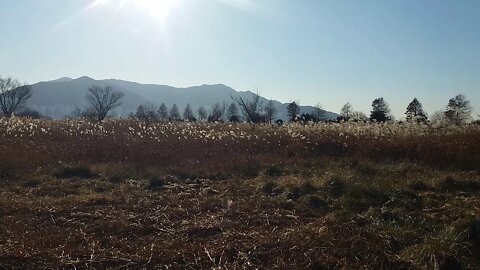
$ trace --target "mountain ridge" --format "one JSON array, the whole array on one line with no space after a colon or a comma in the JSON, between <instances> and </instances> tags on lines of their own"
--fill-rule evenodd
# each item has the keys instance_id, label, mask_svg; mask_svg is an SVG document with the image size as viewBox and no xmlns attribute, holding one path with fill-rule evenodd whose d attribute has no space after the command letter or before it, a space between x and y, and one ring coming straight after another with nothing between
<instances>
[{"instance_id":1,"label":"mountain ridge","mask_svg":"<svg viewBox=\"0 0 480 270\"><path fill-rule=\"evenodd\" d=\"M58 118L64 117L70 115L75 108L83 108L88 105L85 99L88 87L95 85L103 86L109 85L120 91L124 92L125 96L121 106L115 110L114 115L127 116L130 112L134 112L139 105L148 104L158 105L164 102L169 108L175 103L181 111L189 103L195 111L201 106L209 109L211 105L217 102L221 103L226 102L227 104L232 102L231 96L239 96L246 99L251 99L255 93L248 91L238 91L224 84L219 83L215 84L204 84L196 86L184 87L176 87L167 85L153 84L147 84L117 79L109 79L97 80L87 76L83 76L75 79L65 77L55 80L39 82L31 85L33 94L28 103L30 107L49 117ZM284 120L287 120L286 108L289 104L273 100L274 105L278 112L276 118ZM310 113L314 107L311 106L300 106L300 113ZM332 112L325 111L326 118L333 119L339 116ZM261 96L260 101L265 103L270 100Z\"/></svg>"}]
</instances>

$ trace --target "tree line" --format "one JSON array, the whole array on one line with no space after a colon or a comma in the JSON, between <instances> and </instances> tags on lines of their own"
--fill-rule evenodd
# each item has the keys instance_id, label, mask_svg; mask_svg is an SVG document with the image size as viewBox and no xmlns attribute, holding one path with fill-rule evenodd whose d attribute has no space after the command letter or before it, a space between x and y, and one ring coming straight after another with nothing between
<instances>
[{"instance_id":1,"label":"tree line","mask_svg":"<svg viewBox=\"0 0 480 270\"><path fill-rule=\"evenodd\" d=\"M249 99L231 95L232 103L214 103L209 110L203 106L199 107L195 112L190 104L186 104L182 114L175 103L170 109L163 103L157 107L151 104L140 105L129 117L147 122L165 121L214 122L229 122L270 123L275 122L281 124L283 120L275 118L278 112L272 100L264 104L258 92ZM355 111L350 103L346 103L341 109L337 119L327 119L324 111L320 105L314 106L311 112L300 114L300 106L298 101L294 101L288 104L287 109L288 122L312 122L333 121L340 122L357 121L386 122L394 120L389 105L382 96L373 100L372 109L369 116L359 111ZM405 114L407 122L426 123L464 124L472 121L473 108L467 98L461 94L451 98L443 111L437 111L429 117L420 101L416 97L407 105ZM38 118L42 115L25 106L32 93L31 86L21 83L16 79L0 77L0 107L2 116L7 117L15 116ZM83 110L78 108L72 112L72 116L87 118L99 122L103 121L113 110L121 105L124 93L108 85L103 87L94 85L87 89L86 100L89 106Z\"/></svg>"}]
</instances>

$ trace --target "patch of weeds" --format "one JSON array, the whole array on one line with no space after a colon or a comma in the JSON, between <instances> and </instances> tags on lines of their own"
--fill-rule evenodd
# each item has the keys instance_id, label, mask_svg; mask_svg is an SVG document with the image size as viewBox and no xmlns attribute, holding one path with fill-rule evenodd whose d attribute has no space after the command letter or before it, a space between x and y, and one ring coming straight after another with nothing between
<instances>
[{"instance_id":1,"label":"patch of weeds","mask_svg":"<svg viewBox=\"0 0 480 270\"><path fill-rule=\"evenodd\" d=\"M276 165L272 165L274 166L270 166L266 171L267 175L273 177L279 177L283 175L283 169Z\"/></svg>"},{"instance_id":2,"label":"patch of weeds","mask_svg":"<svg viewBox=\"0 0 480 270\"><path fill-rule=\"evenodd\" d=\"M386 193L385 193L373 188L365 188L357 185L353 185L349 187L348 192L342 196L342 197L339 201L340 205L355 212L362 212L367 210L371 207L378 207L383 205L389 201L389 198Z\"/></svg>"},{"instance_id":3,"label":"patch of weeds","mask_svg":"<svg viewBox=\"0 0 480 270\"><path fill-rule=\"evenodd\" d=\"M421 197L420 197L415 193L410 191L404 190L397 190L399 191L390 192L388 193L389 201L384 204L390 207L401 208L403 208L409 210L415 210L422 206L422 202Z\"/></svg>"},{"instance_id":4,"label":"patch of weeds","mask_svg":"<svg viewBox=\"0 0 480 270\"><path fill-rule=\"evenodd\" d=\"M416 180L409 184L409 188L415 191L429 191L433 190L433 188L422 181L418 180Z\"/></svg>"},{"instance_id":5,"label":"patch of weeds","mask_svg":"<svg viewBox=\"0 0 480 270\"><path fill-rule=\"evenodd\" d=\"M147 190L148 189L152 191L156 191L160 189L165 185L165 181L164 180L157 177L151 177L148 182Z\"/></svg>"},{"instance_id":6,"label":"patch of weeds","mask_svg":"<svg viewBox=\"0 0 480 270\"><path fill-rule=\"evenodd\" d=\"M308 205L312 207L317 209L321 209L325 210L328 209L328 203L317 195L311 195L309 196L308 196L306 201Z\"/></svg>"},{"instance_id":7,"label":"patch of weeds","mask_svg":"<svg viewBox=\"0 0 480 270\"><path fill-rule=\"evenodd\" d=\"M316 193L317 189L313 184L308 181L306 181L300 186L292 186L288 188L287 197L289 199L295 200L301 198L301 197L306 195Z\"/></svg>"},{"instance_id":8,"label":"patch of weeds","mask_svg":"<svg viewBox=\"0 0 480 270\"><path fill-rule=\"evenodd\" d=\"M97 173L96 175L88 166L81 165L77 165L79 166L69 166L58 169L54 174L55 177L60 178L67 179L72 178L76 178L89 179L97 177Z\"/></svg>"},{"instance_id":9,"label":"patch of weeds","mask_svg":"<svg viewBox=\"0 0 480 270\"><path fill-rule=\"evenodd\" d=\"M276 183L272 181L268 181L264 183L261 189L262 189L263 192L270 195L277 195L282 193L283 191L284 190L280 187L278 187Z\"/></svg>"},{"instance_id":10,"label":"patch of weeds","mask_svg":"<svg viewBox=\"0 0 480 270\"><path fill-rule=\"evenodd\" d=\"M475 192L480 190L480 183L476 181L468 180L458 180L454 178L451 176L447 176L447 177L440 181L439 184L439 188L444 191L449 192L455 192L459 191L468 192Z\"/></svg>"},{"instance_id":11,"label":"patch of weeds","mask_svg":"<svg viewBox=\"0 0 480 270\"><path fill-rule=\"evenodd\" d=\"M41 183L42 182L37 179L28 179L21 185L24 187L29 188L33 188L38 187Z\"/></svg>"},{"instance_id":12,"label":"patch of weeds","mask_svg":"<svg viewBox=\"0 0 480 270\"><path fill-rule=\"evenodd\" d=\"M114 175L109 177L108 176L108 181L112 182L110 183L118 184L124 182L125 179L126 178L120 175Z\"/></svg>"},{"instance_id":13,"label":"patch of weeds","mask_svg":"<svg viewBox=\"0 0 480 270\"><path fill-rule=\"evenodd\" d=\"M362 162L357 165L356 170L358 173L364 176L367 176L372 177L378 174L378 169L370 163L368 162Z\"/></svg>"},{"instance_id":14,"label":"patch of weeds","mask_svg":"<svg viewBox=\"0 0 480 270\"><path fill-rule=\"evenodd\" d=\"M323 187L327 190L328 194L336 198L337 198L343 195L346 191L346 185L343 180L337 178L333 178L333 176L329 183L328 183Z\"/></svg>"},{"instance_id":15,"label":"patch of weeds","mask_svg":"<svg viewBox=\"0 0 480 270\"><path fill-rule=\"evenodd\" d=\"M419 266L425 266L429 269L440 269L445 270L450 269L454 270L459 269L459 270L464 269L465 261L465 255L470 254L468 238L468 222L461 221L449 227L437 234L428 236L423 243L419 243L406 249L404 252L405 255Z\"/></svg>"}]
</instances>

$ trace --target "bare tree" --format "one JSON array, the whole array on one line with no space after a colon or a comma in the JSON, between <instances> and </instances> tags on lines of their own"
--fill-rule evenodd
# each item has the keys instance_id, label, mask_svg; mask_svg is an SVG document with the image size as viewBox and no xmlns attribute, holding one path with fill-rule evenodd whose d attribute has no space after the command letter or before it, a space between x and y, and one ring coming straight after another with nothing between
<instances>
[{"instance_id":1,"label":"bare tree","mask_svg":"<svg viewBox=\"0 0 480 270\"><path fill-rule=\"evenodd\" d=\"M157 108L153 105L149 104L145 104L147 105L142 105L138 106L135 114L135 118L146 123L150 123L155 122L158 120Z\"/></svg>"},{"instance_id":2,"label":"bare tree","mask_svg":"<svg viewBox=\"0 0 480 270\"><path fill-rule=\"evenodd\" d=\"M349 121L352 113L353 112L353 108L351 104L347 102L342 108L340 112L340 120L347 121Z\"/></svg>"},{"instance_id":3,"label":"bare tree","mask_svg":"<svg viewBox=\"0 0 480 270\"><path fill-rule=\"evenodd\" d=\"M91 109L95 114L95 119L99 122L103 121L104 119L111 110L121 105L121 99L126 95L122 92L114 90L111 86L102 87L95 85L88 88L88 93L86 98L90 105Z\"/></svg>"},{"instance_id":4,"label":"bare tree","mask_svg":"<svg viewBox=\"0 0 480 270\"><path fill-rule=\"evenodd\" d=\"M11 117L16 110L22 109L26 102L32 95L31 86L24 84L20 84L19 81L11 78L6 78L4 79L0 77L0 108L6 117Z\"/></svg>"},{"instance_id":5,"label":"bare tree","mask_svg":"<svg viewBox=\"0 0 480 270\"><path fill-rule=\"evenodd\" d=\"M224 116L226 107L224 103L223 107L220 103L216 102L218 103L213 104L211 108L210 114L208 117L208 121L211 122L222 121Z\"/></svg>"},{"instance_id":6,"label":"bare tree","mask_svg":"<svg viewBox=\"0 0 480 270\"><path fill-rule=\"evenodd\" d=\"M232 100L236 102L239 106L244 114L246 118L247 122L256 123L260 122L264 120L260 113L262 109L262 104L264 103L260 100L260 96L257 91L253 96L252 100L245 99L239 96L235 97L231 96Z\"/></svg>"},{"instance_id":7,"label":"bare tree","mask_svg":"<svg viewBox=\"0 0 480 270\"><path fill-rule=\"evenodd\" d=\"M444 111L440 110L436 110L430 117L430 122L434 125L443 125L447 123L447 119Z\"/></svg>"},{"instance_id":8,"label":"bare tree","mask_svg":"<svg viewBox=\"0 0 480 270\"><path fill-rule=\"evenodd\" d=\"M268 122L271 123L273 119L277 113L277 110L275 106L273 101L271 100L270 100L265 107L264 112L265 110L265 117Z\"/></svg>"},{"instance_id":9,"label":"bare tree","mask_svg":"<svg viewBox=\"0 0 480 270\"><path fill-rule=\"evenodd\" d=\"M447 107L445 111L445 117L449 122L457 125L465 123L472 119L471 113L473 109L471 105L469 100L467 100L465 96L460 94L450 99L448 103Z\"/></svg>"},{"instance_id":10,"label":"bare tree","mask_svg":"<svg viewBox=\"0 0 480 270\"><path fill-rule=\"evenodd\" d=\"M326 114L321 105L321 104L317 103L313 108L312 114L315 122L325 121L325 116Z\"/></svg>"}]
</instances>

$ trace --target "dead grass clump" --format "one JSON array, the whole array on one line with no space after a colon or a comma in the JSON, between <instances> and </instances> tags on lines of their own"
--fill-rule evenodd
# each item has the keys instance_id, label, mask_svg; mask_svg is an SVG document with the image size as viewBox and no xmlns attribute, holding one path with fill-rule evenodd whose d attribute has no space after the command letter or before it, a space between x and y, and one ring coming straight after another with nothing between
<instances>
[{"instance_id":1,"label":"dead grass clump","mask_svg":"<svg viewBox=\"0 0 480 270\"><path fill-rule=\"evenodd\" d=\"M138 174L136 169L130 164L126 163L99 163L101 164L96 164L91 167L92 172L113 183L120 183L124 181L129 178L134 178Z\"/></svg>"},{"instance_id":2,"label":"dead grass clump","mask_svg":"<svg viewBox=\"0 0 480 270\"><path fill-rule=\"evenodd\" d=\"M316 209L320 209L324 210L328 209L329 206L327 202L319 196L317 195L309 195L306 201L308 205Z\"/></svg>"},{"instance_id":3,"label":"dead grass clump","mask_svg":"<svg viewBox=\"0 0 480 270\"><path fill-rule=\"evenodd\" d=\"M148 184L147 189L151 190L152 191L156 191L161 189L165 184L165 180L157 177L152 177L148 180Z\"/></svg>"},{"instance_id":4,"label":"dead grass clump","mask_svg":"<svg viewBox=\"0 0 480 270\"><path fill-rule=\"evenodd\" d=\"M460 191L467 192L475 192L480 190L480 182L471 180L458 180L451 176L448 176L439 182L438 187L442 190L448 192L456 192Z\"/></svg>"},{"instance_id":5,"label":"dead grass clump","mask_svg":"<svg viewBox=\"0 0 480 270\"><path fill-rule=\"evenodd\" d=\"M266 171L267 175L271 177L278 177L282 176L283 172L282 168L276 165L275 165L268 167Z\"/></svg>"},{"instance_id":6,"label":"dead grass clump","mask_svg":"<svg viewBox=\"0 0 480 270\"><path fill-rule=\"evenodd\" d=\"M423 181L417 180L415 180L408 185L410 189L414 190L415 191L429 191L433 190L433 187L427 184Z\"/></svg>"},{"instance_id":7,"label":"dead grass clump","mask_svg":"<svg viewBox=\"0 0 480 270\"><path fill-rule=\"evenodd\" d=\"M272 181L268 181L264 183L261 189L262 189L263 192L267 194L274 194L274 191L276 187L277 189L277 185Z\"/></svg>"},{"instance_id":8,"label":"dead grass clump","mask_svg":"<svg viewBox=\"0 0 480 270\"><path fill-rule=\"evenodd\" d=\"M22 185L24 187L29 188L33 188L38 187L41 183L41 181L37 179L31 178L26 180L25 180Z\"/></svg>"},{"instance_id":9,"label":"dead grass clump","mask_svg":"<svg viewBox=\"0 0 480 270\"><path fill-rule=\"evenodd\" d=\"M306 195L315 193L318 189L317 187L313 185L310 181L304 181L303 185L297 186L291 186L287 187L287 192L286 197L289 199L295 200L300 198Z\"/></svg>"},{"instance_id":10,"label":"dead grass clump","mask_svg":"<svg viewBox=\"0 0 480 270\"><path fill-rule=\"evenodd\" d=\"M71 178L76 178L89 179L97 177L98 175L93 172L88 166L82 165L76 165L72 166L66 166L59 169L55 172L54 171L54 176L58 178L68 179Z\"/></svg>"},{"instance_id":11,"label":"dead grass clump","mask_svg":"<svg viewBox=\"0 0 480 270\"><path fill-rule=\"evenodd\" d=\"M327 191L329 195L334 197L337 198L341 196L346 192L347 188L347 186L345 182L339 178L333 177L331 179L324 187Z\"/></svg>"}]
</instances>

